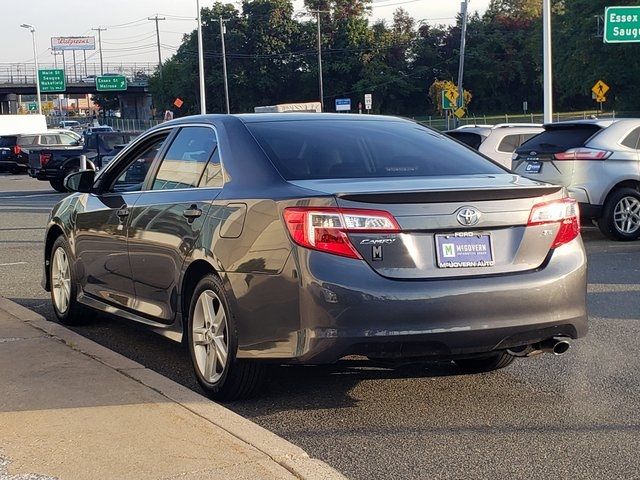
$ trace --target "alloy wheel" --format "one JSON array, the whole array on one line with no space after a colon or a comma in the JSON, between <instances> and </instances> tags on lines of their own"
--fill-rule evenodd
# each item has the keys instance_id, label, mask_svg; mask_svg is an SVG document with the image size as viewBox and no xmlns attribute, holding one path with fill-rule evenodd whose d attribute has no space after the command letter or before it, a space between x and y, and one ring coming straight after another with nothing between
<instances>
[{"instance_id":1,"label":"alloy wheel","mask_svg":"<svg viewBox=\"0 0 640 480\"><path fill-rule=\"evenodd\" d=\"M226 367L229 348L229 342L227 316L222 302L216 293L211 290L205 290L199 296L193 313L192 332L193 349L197 367L204 380L212 384L217 382L222 376Z\"/></svg>"},{"instance_id":2,"label":"alloy wheel","mask_svg":"<svg viewBox=\"0 0 640 480\"><path fill-rule=\"evenodd\" d=\"M68 256L63 248L59 246L56 250L52 258L51 271L51 281L53 292L53 300L58 311L63 314L68 310L71 297L71 287L70 268Z\"/></svg>"},{"instance_id":3,"label":"alloy wheel","mask_svg":"<svg viewBox=\"0 0 640 480\"><path fill-rule=\"evenodd\" d=\"M637 232L640 227L640 202L637 198L630 196L624 196L616 205L614 211L614 223L617 230L622 233L627 234L633 234Z\"/></svg>"}]
</instances>

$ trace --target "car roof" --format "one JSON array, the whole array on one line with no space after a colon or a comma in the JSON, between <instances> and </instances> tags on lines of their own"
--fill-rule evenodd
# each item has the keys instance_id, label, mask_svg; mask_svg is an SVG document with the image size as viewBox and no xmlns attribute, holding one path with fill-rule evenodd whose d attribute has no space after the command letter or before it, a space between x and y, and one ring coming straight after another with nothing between
<instances>
[{"instance_id":1,"label":"car roof","mask_svg":"<svg viewBox=\"0 0 640 480\"><path fill-rule=\"evenodd\" d=\"M567 127L585 125L593 125L597 126L601 128L606 128L619 121L620 120L604 119L586 119L582 120L565 121L544 124L544 128L547 129L560 128Z\"/></svg>"},{"instance_id":2,"label":"car roof","mask_svg":"<svg viewBox=\"0 0 640 480\"><path fill-rule=\"evenodd\" d=\"M234 114L230 115L226 114L216 114L198 115L183 117L166 122L161 123L158 127L198 122L205 123L213 123L217 121L240 121L247 124L251 123L266 122L312 120L332 120L336 121L345 120L368 121L394 121L399 122L416 123L411 120L395 116L373 115L348 114L330 113L292 113L287 112L285 113L256 113Z\"/></svg>"}]
</instances>

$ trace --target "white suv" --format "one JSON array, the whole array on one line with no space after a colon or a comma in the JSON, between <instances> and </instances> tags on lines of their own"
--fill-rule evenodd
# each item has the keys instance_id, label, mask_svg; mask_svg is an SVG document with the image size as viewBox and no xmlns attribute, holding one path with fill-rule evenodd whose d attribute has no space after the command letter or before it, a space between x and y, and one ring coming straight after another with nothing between
<instances>
[{"instance_id":1,"label":"white suv","mask_svg":"<svg viewBox=\"0 0 640 480\"><path fill-rule=\"evenodd\" d=\"M488 125L467 125L445 132L449 136L467 145L485 155L509 169L511 168L512 156L514 152L520 145L534 136L544 131L542 125L534 124L526 124L508 123L510 124Z\"/></svg>"},{"instance_id":2,"label":"white suv","mask_svg":"<svg viewBox=\"0 0 640 480\"><path fill-rule=\"evenodd\" d=\"M514 154L512 168L514 172L532 179L562 185L568 188L570 196L579 201L582 217L588 220L595 220L603 234L615 240L634 240L640 238L640 119L600 120L595 119L547 124L543 133L523 144Z\"/></svg>"}]
</instances>

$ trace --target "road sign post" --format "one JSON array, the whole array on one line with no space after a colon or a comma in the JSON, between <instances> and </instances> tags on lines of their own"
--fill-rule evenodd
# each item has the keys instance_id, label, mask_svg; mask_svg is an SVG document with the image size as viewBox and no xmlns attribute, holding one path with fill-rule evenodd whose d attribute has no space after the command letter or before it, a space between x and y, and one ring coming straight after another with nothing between
<instances>
[{"instance_id":1,"label":"road sign post","mask_svg":"<svg viewBox=\"0 0 640 480\"><path fill-rule=\"evenodd\" d=\"M600 110L602 111L603 107L602 103L606 102L606 94L611 88L602 80L598 80L592 88L593 98L598 102L600 106Z\"/></svg>"},{"instance_id":2,"label":"road sign post","mask_svg":"<svg viewBox=\"0 0 640 480\"><path fill-rule=\"evenodd\" d=\"M111 76L100 76L96 77L96 91L123 91L127 90L127 82L126 77L119 75L115 75Z\"/></svg>"},{"instance_id":3,"label":"road sign post","mask_svg":"<svg viewBox=\"0 0 640 480\"><path fill-rule=\"evenodd\" d=\"M44 93L60 93L65 92L66 88L65 74L63 69L40 69L38 72L38 80L41 92Z\"/></svg>"},{"instance_id":4,"label":"road sign post","mask_svg":"<svg viewBox=\"0 0 640 480\"><path fill-rule=\"evenodd\" d=\"M372 94L369 93L364 95L365 104L365 108L367 111L367 113L370 113L370 111L372 108Z\"/></svg>"},{"instance_id":5,"label":"road sign post","mask_svg":"<svg viewBox=\"0 0 640 480\"><path fill-rule=\"evenodd\" d=\"M640 6L613 6L605 8L605 21L603 39L605 43L629 43L640 42Z\"/></svg>"},{"instance_id":6,"label":"road sign post","mask_svg":"<svg viewBox=\"0 0 640 480\"><path fill-rule=\"evenodd\" d=\"M347 112L351 110L351 100L347 98L348 99L336 99L335 102L335 106L336 112L340 112L342 111Z\"/></svg>"}]
</instances>

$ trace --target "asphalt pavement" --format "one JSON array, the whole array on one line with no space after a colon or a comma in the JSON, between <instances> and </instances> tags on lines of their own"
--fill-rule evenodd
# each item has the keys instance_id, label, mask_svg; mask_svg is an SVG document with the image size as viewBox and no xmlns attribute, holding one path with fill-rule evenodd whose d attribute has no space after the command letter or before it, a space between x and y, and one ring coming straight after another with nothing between
<instances>
[{"instance_id":1,"label":"asphalt pavement","mask_svg":"<svg viewBox=\"0 0 640 480\"><path fill-rule=\"evenodd\" d=\"M500 372L478 375L462 375L449 363L414 365L396 369L380 368L356 358L327 367L280 367L273 372L268 389L257 399L227 404L229 408L283 437L355 479L400 478L432 479L521 478L640 478L640 458L636 452L640 441L640 359L636 353L640 330L640 242L620 243L604 240L595 229L586 229L584 237L589 257L589 283L590 335L576 342L564 357L542 356L518 361ZM55 318L47 295L40 287L43 236L49 208L62 196L49 190L47 183L0 175L0 294L40 313L51 321ZM197 391L183 347L126 322L99 316L90 324L74 329L83 335Z\"/></svg>"}]
</instances>

